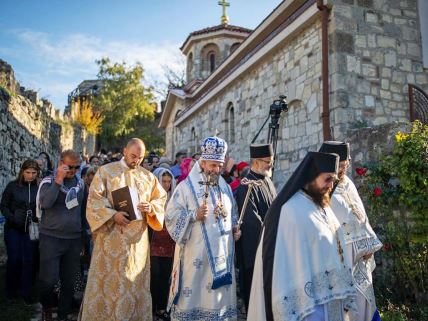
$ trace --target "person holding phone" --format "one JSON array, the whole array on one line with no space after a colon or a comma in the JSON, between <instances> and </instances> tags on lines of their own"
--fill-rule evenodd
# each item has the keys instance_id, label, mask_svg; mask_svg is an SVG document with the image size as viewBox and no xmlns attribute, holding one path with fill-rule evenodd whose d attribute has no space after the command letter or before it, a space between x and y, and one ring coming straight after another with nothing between
<instances>
[{"instance_id":1,"label":"person holding phone","mask_svg":"<svg viewBox=\"0 0 428 321\"><path fill-rule=\"evenodd\" d=\"M61 153L59 165L54 174L43 179L40 185L38 195L38 206L42 211L40 225L40 290L40 301L42 305L42 320L52 320L52 293L56 284L61 280L61 285L58 309L58 320L66 320L69 313L71 313L73 293L73 288L80 264L80 254L82 247L83 216L84 214L83 202L85 183L76 175L80 168L80 154L72 150L66 150Z\"/></svg>"}]
</instances>

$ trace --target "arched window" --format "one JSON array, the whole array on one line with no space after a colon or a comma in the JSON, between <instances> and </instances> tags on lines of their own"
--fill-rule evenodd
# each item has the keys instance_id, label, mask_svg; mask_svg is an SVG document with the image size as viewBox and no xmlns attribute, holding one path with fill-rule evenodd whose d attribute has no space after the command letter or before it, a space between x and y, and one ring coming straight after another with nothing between
<instances>
[{"instance_id":1,"label":"arched window","mask_svg":"<svg viewBox=\"0 0 428 321\"><path fill-rule=\"evenodd\" d=\"M227 116L226 129L227 133L228 143L231 144L235 143L235 122L234 107L232 103L229 103L227 109Z\"/></svg>"},{"instance_id":2,"label":"arched window","mask_svg":"<svg viewBox=\"0 0 428 321\"><path fill-rule=\"evenodd\" d=\"M195 129L196 128L192 127L191 132L191 153L195 153L197 148L196 136Z\"/></svg>"},{"instance_id":3,"label":"arched window","mask_svg":"<svg viewBox=\"0 0 428 321\"><path fill-rule=\"evenodd\" d=\"M232 53L239 47L240 43L238 42L235 43L234 42L230 48L230 54Z\"/></svg>"},{"instance_id":4,"label":"arched window","mask_svg":"<svg viewBox=\"0 0 428 321\"><path fill-rule=\"evenodd\" d=\"M191 52L188 56L187 61L187 82L189 82L191 81L193 77L192 78L193 66L193 55Z\"/></svg>"},{"instance_id":5,"label":"arched window","mask_svg":"<svg viewBox=\"0 0 428 321\"><path fill-rule=\"evenodd\" d=\"M220 62L220 50L217 44L213 43L211 43L204 46L201 51L202 65L202 75L201 73L202 78L206 78L207 77L213 72Z\"/></svg>"},{"instance_id":6,"label":"arched window","mask_svg":"<svg viewBox=\"0 0 428 321\"><path fill-rule=\"evenodd\" d=\"M209 55L209 62L210 70L211 74L215 69L216 67L215 63L216 65L216 57L214 52L210 52Z\"/></svg>"}]
</instances>

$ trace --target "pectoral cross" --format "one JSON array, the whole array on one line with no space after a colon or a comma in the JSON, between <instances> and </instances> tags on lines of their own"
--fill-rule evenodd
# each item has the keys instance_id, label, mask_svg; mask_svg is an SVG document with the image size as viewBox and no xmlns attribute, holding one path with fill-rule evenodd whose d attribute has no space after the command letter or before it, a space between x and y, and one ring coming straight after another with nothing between
<instances>
[{"instance_id":1,"label":"pectoral cross","mask_svg":"<svg viewBox=\"0 0 428 321\"><path fill-rule=\"evenodd\" d=\"M211 174L207 174L207 180L205 181L199 181L199 184L205 186L204 197L204 205L205 203L206 205L209 194L209 186L217 186L218 184L216 180L215 180Z\"/></svg>"},{"instance_id":2,"label":"pectoral cross","mask_svg":"<svg viewBox=\"0 0 428 321\"><path fill-rule=\"evenodd\" d=\"M230 2L229 4L226 0L222 0L218 2L218 5L222 6L223 14L221 18L221 24L223 25L227 25L229 23L229 19L227 15L226 8L230 6Z\"/></svg>"}]
</instances>

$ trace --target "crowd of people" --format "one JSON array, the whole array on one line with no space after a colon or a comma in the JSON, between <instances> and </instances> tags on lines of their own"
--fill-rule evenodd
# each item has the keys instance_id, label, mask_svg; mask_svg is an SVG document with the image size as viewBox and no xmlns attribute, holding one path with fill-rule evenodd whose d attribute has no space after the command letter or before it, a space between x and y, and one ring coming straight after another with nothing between
<instances>
[{"instance_id":1,"label":"crowd of people","mask_svg":"<svg viewBox=\"0 0 428 321\"><path fill-rule=\"evenodd\" d=\"M42 320L53 320L53 311L57 310L58 320L66 320L73 311L79 311L79 320L234 320L238 319L237 298L242 298L247 319L256 321L269 320L347 320L370 321L378 318L372 284L373 254L383 246L371 227L356 188L346 174L350 160L350 146L341 142L325 142L318 152L309 152L278 194L271 179L275 160L271 144L252 144L249 148L250 160L238 162L227 156L227 142L217 137L208 137L202 142L200 152L190 156L184 151L177 151L174 162L153 152L147 153L143 140L131 139L122 151L99 153L86 158L72 149L61 152L56 168L46 152L23 163L17 178L8 184L2 195L0 210L6 219L4 234L7 251L6 296L11 300L21 298L28 304L32 303L32 289L38 280L38 299L42 306ZM124 187L137 196L135 220L115 204L112 193Z\"/></svg>"}]
</instances>

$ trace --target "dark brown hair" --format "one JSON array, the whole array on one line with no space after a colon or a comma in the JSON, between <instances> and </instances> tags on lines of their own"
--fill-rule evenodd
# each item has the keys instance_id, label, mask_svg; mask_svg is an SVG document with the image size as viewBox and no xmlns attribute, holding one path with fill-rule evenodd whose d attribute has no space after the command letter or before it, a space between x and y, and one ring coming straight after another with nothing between
<instances>
[{"instance_id":1,"label":"dark brown hair","mask_svg":"<svg viewBox=\"0 0 428 321\"><path fill-rule=\"evenodd\" d=\"M40 169L38 163L33 159L27 159L22 165L20 171L16 180L17 184L21 185L24 184L24 174L23 176L24 171L28 169L32 169L36 170L38 175L37 175L38 177L40 173Z\"/></svg>"}]
</instances>

